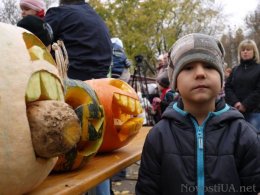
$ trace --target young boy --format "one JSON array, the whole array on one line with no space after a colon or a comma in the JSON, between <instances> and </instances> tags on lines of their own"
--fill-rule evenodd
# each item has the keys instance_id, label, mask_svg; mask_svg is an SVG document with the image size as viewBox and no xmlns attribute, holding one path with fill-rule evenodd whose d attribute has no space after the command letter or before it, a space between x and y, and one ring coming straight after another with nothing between
<instances>
[{"instance_id":1,"label":"young boy","mask_svg":"<svg viewBox=\"0 0 260 195\"><path fill-rule=\"evenodd\" d=\"M164 112L162 120L153 127L147 137L144 145L138 179L136 186L136 195L164 195L195 194L201 195L232 194L257 194L260 190L260 144L255 129L248 123L244 119L242 115L235 109L227 105L222 98L217 101L217 97L222 87L224 78L223 67L224 50L220 42L210 36L196 33L182 37L172 47L170 56L171 60L169 67L169 79L174 90L179 92L180 96L178 102Z\"/></svg>"}]
</instances>

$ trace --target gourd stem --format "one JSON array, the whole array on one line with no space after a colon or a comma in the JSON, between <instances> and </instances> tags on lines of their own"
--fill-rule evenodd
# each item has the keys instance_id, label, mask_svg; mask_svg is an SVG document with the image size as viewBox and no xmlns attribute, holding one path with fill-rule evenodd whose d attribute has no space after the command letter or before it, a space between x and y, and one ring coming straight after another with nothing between
<instances>
[{"instance_id":1,"label":"gourd stem","mask_svg":"<svg viewBox=\"0 0 260 195\"><path fill-rule=\"evenodd\" d=\"M63 80L67 79L67 71L69 62L68 57L67 51L64 44L62 40L58 40L57 43L53 43L52 46L53 51L54 49L55 55L55 59L58 71L61 78Z\"/></svg>"}]
</instances>

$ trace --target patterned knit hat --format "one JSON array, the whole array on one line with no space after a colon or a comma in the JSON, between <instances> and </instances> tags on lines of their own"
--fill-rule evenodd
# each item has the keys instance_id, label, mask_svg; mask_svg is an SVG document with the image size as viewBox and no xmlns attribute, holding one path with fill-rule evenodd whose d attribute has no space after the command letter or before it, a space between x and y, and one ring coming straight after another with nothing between
<instances>
[{"instance_id":1,"label":"patterned knit hat","mask_svg":"<svg viewBox=\"0 0 260 195\"><path fill-rule=\"evenodd\" d=\"M180 72L184 67L186 65L192 62L199 61L204 62L208 64L213 66L219 73L221 77L221 85L223 85L224 73L223 67L224 63L224 57L225 53L222 44L217 40L211 36L197 33L193 33L185 36L176 41L172 47L170 51L170 61L168 69L168 74L170 81L170 86L176 91L176 83L177 77Z\"/></svg>"},{"instance_id":2,"label":"patterned knit hat","mask_svg":"<svg viewBox=\"0 0 260 195\"><path fill-rule=\"evenodd\" d=\"M20 0L20 6L28 7L29 8L33 10L38 11L44 10L46 9L46 5L44 0Z\"/></svg>"}]
</instances>

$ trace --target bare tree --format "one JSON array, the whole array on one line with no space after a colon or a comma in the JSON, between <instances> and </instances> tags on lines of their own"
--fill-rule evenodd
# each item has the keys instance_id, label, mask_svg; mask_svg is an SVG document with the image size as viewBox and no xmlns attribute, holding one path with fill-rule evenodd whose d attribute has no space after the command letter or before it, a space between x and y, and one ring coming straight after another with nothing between
<instances>
[{"instance_id":1,"label":"bare tree","mask_svg":"<svg viewBox=\"0 0 260 195\"><path fill-rule=\"evenodd\" d=\"M258 6L257 6L255 11L251 14L247 15L246 19L245 20L247 28L250 30L249 37L252 39L254 39L259 49L260 49L260 4L259 2Z\"/></svg>"},{"instance_id":2,"label":"bare tree","mask_svg":"<svg viewBox=\"0 0 260 195\"><path fill-rule=\"evenodd\" d=\"M10 24L16 24L21 17L20 15L20 11L18 7L17 6L17 1L15 0L2 0L2 7L0 9L0 22L2 22Z\"/></svg>"}]
</instances>

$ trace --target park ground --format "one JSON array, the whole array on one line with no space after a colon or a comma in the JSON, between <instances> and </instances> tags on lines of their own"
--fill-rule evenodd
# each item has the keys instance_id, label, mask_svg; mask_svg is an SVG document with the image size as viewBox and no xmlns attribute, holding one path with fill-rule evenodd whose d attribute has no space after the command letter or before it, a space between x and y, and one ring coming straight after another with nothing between
<instances>
[{"instance_id":1,"label":"park ground","mask_svg":"<svg viewBox=\"0 0 260 195\"><path fill-rule=\"evenodd\" d=\"M120 181L116 181L112 182L112 189L114 193L114 195L135 195L135 187L137 179L140 162L140 161L135 163L126 169L127 170L126 177L126 178Z\"/></svg>"}]
</instances>

